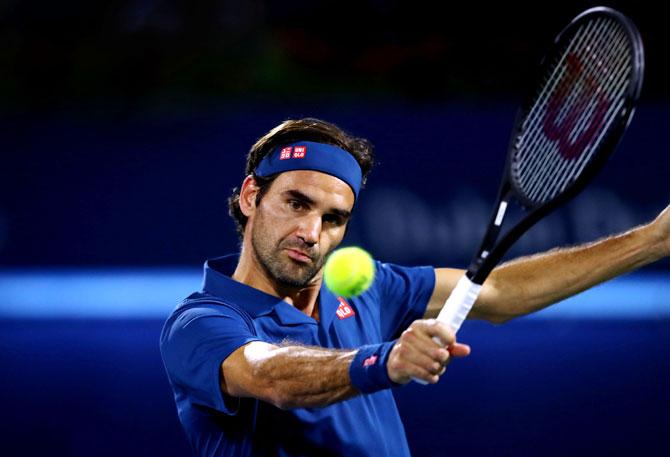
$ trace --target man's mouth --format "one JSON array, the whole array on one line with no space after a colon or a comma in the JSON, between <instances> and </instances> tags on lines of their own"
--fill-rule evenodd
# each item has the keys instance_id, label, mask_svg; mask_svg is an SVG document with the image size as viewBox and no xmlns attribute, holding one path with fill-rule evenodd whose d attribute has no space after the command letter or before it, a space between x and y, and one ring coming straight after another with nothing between
<instances>
[{"instance_id":1,"label":"man's mouth","mask_svg":"<svg viewBox=\"0 0 670 457\"><path fill-rule=\"evenodd\" d=\"M303 252L299 250L293 248L289 248L287 249L286 249L289 256L290 257L295 260L302 263L307 263L312 261L312 257Z\"/></svg>"}]
</instances>

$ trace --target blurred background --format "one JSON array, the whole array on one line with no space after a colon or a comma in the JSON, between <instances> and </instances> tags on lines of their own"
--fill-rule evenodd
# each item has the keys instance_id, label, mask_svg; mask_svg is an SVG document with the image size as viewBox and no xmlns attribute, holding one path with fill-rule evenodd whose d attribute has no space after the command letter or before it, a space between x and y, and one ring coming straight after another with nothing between
<instances>
[{"instance_id":1,"label":"blurred background","mask_svg":"<svg viewBox=\"0 0 670 457\"><path fill-rule=\"evenodd\" d=\"M346 242L368 248L380 261L465 267L488 220L518 103L532 81L533 69L556 34L571 18L595 2L566 1L550 5L501 4L496 5L393 1L126 0L49 2L8 0L0 2L0 403L0 456L190 455L158 353L158 336L164 320L180 299L200 287L203 260L235 251L239 244L225 204L231 189L242 181L245 155L255 140L284 119L311 116L325 119L375 143L378 163L359 202ZM471 358L452 364L445 379L435 387L408 386L396 392L414 456L589 455L667 455L670 366L670 263L666 260L603 285L545 311L501 326L468 321L459 335L474 348ZM669 174L670 44L663 16L643 2L608 2L634 20L642 33L647 59L645 85L638 111L619 149L587 191L525 235L510 257L588 241L649 221L670 202Z\"/></svg>"}]
</instances>

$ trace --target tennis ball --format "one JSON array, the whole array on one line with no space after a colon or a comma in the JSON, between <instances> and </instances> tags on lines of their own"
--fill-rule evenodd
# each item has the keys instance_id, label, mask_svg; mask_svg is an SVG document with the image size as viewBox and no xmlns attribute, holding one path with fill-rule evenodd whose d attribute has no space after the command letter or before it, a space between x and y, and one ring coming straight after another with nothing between
<instances>
[{"instance_id":1,"label":"tennis ball","mask_svg":"<svg viewBox=\"0 0 670 457\"><path fill-rule=\"evenodd\" d=\"M361 248L357 247L346 247L334 251L329 257L324 268L324 280L326 285L334 294L347 298L355 296L360 294L367 290L373 281L375 273L375 265L370 254Z\"/></svg>"}]
</instances>

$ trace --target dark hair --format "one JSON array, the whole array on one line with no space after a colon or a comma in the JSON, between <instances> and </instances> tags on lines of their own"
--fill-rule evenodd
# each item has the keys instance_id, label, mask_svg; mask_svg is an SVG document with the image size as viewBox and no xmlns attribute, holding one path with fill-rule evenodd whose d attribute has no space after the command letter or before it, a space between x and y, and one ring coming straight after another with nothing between
<instances>
[{"instance_id":1,"label":"dark hair","mask_svg":"<svg viewBox=\"0 0 670 457\"><path fill-rule=\"evenodd\" d=\"M256 175L255 170L263 158L282 145L300 141L310 141L334 145L339 147L351 153L360 165L362 172L362 184L366 183L366 179L374 164L374 153L372 144L366 139L351 136L332 123L314 118L306 118L297 120L288 119L260 138L251 148L247 157L245 173L253 176L260 188L256 198L257 206L277 175L263 178ZM236 187L232 191L232 195L228 198L229 212L236 224L238 234L242 239L247 220L247 217L242 213L239 204L240 188Z\"/></svg>"}]
</instances>

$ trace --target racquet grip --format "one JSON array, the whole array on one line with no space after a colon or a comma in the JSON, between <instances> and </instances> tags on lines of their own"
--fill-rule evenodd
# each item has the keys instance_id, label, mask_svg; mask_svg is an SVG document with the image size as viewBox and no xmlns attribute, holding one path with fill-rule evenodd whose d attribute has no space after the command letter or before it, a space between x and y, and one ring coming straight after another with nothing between
<instances>
[{"instance_id":1,"label":"racquet grip","mask_svg":"<svg viewBox=\"0 0 670 457\"><path fill-rule=\"evenodd\" d=\"M461 326L475 302L478 296L482 286L473 282L464 274L455 287L446 301L436 319L447 324L454 333L458 332ZM428 383L420 379L413 378L414 381L423 385ZM434 341L440 345L444 344L438 337L433 337Z\"/></svg>"},{"instance_id":2,"label":"racquet grip","mask_svg":"<svg viewBox=\"0 0 670 457\"><path fill-rule=\"evenodd\" d=\"M451 293L437 317L437 320L446 323L454 333L458 332L461 326L475 302L478 296L482 286L473 282L464 274Z\"/></svg>"}]
</instances>

